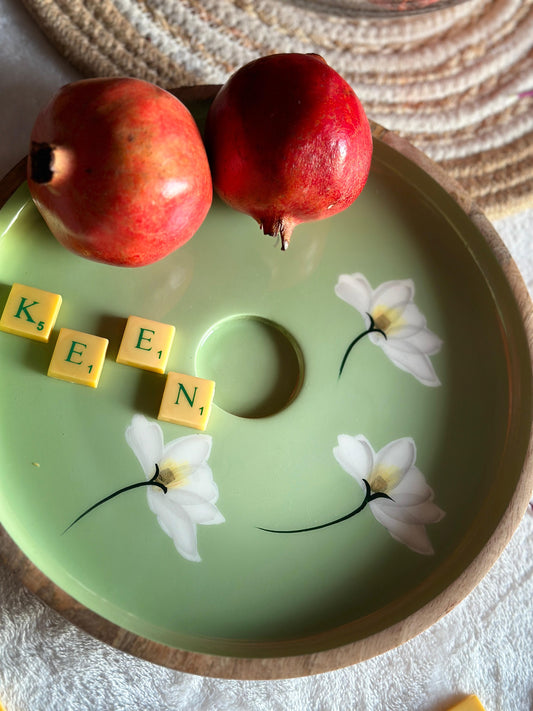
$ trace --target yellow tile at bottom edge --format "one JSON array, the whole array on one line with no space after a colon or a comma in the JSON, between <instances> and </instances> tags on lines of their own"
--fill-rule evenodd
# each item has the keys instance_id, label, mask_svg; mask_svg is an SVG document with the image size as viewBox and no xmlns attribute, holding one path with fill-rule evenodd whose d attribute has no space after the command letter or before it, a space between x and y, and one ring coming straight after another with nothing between
<instances>
[{"instance_id":1,"label":"yellow tile at bottom edge","mask_svg":"<svg viewBox=\"0 0 533 711\"><path fill-rule=\"evenodd\" d=\"M467 697L458 703L448 709L448 711L485 711L478 697L474 694Z\"/></svg>"}]
</instances>

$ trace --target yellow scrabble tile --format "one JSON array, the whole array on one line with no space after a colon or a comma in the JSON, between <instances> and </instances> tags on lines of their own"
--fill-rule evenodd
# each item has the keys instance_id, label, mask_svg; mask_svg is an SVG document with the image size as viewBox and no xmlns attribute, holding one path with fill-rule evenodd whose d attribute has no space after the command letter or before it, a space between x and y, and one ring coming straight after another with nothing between
<instances>
[{"instance_id":1,"label":"yellow scrabble tile","mask_svg":"<svg viewBox=\"0 0 533 711\"><path fill-rule=\"evenodd\" d=\"M449 711L484 711L484 708L476 695L472 694L465 698L460 702L449 709Z\"/></svg>"},{"instance_id":2,"label":"yellow scrabble tile","mask_svg":"<svg viewBox=\"0 0 533 711\"><path fill-rule=\"evenodd\" d=\"M39 341L47 342L57 319L62 300L60 295L18 283L14 283L12 287L0 319L0 330Z\"/></svg>"},{"instance_id":3,"label":"yellow scrabble tile","mask_svg":"<svg viewBox=\"0 0 533 711\"><path fill-rule=\"evenodd\" d=\"M59 333L47 374L51 377L96 388L98 384L104 361L109 341L104 338L70 329L62 328Z\"/></svg>"},{"instance_id":4,"label":"yellow scrabble tile","mask_svg":"<svg viewBox=\"0 0 533 711\"><path fill-rule=\"evenodd\" d=\"M158 419L190 427L201 430L205 430L209 416L216 382L174 372L169 372L167 378L159 413Z\"/></svg>"},{"instance_id":5,"label":"yellow scrabble tile","mask_svg":"<svg viewBox=\"0 0 533 711\"><path fill-rule=\"evenodd\" d=\"M164 374L175 333L174 326L134 316L130 316L127 321L120 347L116 360L120 363Z\"/></svg>"}]
</instances>

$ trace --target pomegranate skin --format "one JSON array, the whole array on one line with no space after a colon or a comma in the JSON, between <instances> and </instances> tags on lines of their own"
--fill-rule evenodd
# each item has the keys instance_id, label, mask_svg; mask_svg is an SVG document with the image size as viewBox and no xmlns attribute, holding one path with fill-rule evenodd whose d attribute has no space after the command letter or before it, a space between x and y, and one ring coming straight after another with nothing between
<instances>
[{"instance_id":1,"label":"pomegranate skin","mask_svg":"<svg viewBox=\"0 0 533 711\"><path fill-rule=\"evenodd\" d=\"M142 266L160 260L189 240L204 220L212 202L212 184L209 166L201 135L190 112L176 97L151 83L133 78L120 77L81 80L64 86L38 115L32 131L27 176L32 198L52 233L60 243L76 254L102 263L130 267Z\"/></svg>"},{"instance_id":2,"label":"pomegranate skin","mask_svg":"<svg viewBox=\"0 0 533 711\"><path fill-rule=\"evenodd\" d=\"M325 218L346 209L358 197L368 178L372 154L372 134L363 106L348 83L317 54L273 54L250 62L230 77L213 100L206 119L205 138L215 191L230 207L254 217L265 234L281 237L281 249L287 249L293 228L301 223Z\"/></svg>"}]
</instances>

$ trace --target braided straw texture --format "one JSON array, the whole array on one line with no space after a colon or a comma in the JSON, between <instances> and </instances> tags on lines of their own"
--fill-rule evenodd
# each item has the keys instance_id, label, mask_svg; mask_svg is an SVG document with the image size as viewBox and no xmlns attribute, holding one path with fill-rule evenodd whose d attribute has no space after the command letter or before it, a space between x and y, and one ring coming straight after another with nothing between
<instances>
[{"instance_id":1,"label":"braided straw texture","mask_svg":"<svg viewBox=\"0 0 533 711\"><path fill-rule=\"evenodd\" d=\"M351 84L373 120L408 139L453 175L493 220L533 205L533 0L470 0L433 12L391 18L358 16L351 0L257 0L23 0L47 36L73 65L87 76L127 75L143 78L168 88L184 85L223 83L239 66L262 55L278 52L317 52Z\"/></svg>"}]
</instances>

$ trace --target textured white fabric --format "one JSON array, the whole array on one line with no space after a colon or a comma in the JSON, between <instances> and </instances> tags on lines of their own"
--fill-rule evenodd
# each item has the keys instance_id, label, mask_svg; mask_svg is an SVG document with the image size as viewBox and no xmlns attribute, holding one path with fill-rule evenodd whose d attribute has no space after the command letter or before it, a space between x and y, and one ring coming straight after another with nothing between
<instances>
[{"instance_id":1,"label":"textured white fabric","mask_svg":"<svg viewBox=\"0 0 533 711\"><path fill-rule=\"evenodd\" d=\"M500 559L479 585L459 606L421 635L399 648L353 667L308 678L279 681L232 681L202 678L162 668L110 648L72 626L25 589L6 571L0 567L0 702L9 711L442 711L468 693L476 693L488 711L530 711L533 707L533 516L527 514ZM17 0L0 0L0 171L2 175L25 154L27 139L37 110L54 89L78 76L71 67L51 48ZM533 209L496 223L533 293Z\"/></svg>"}]
</instances>

